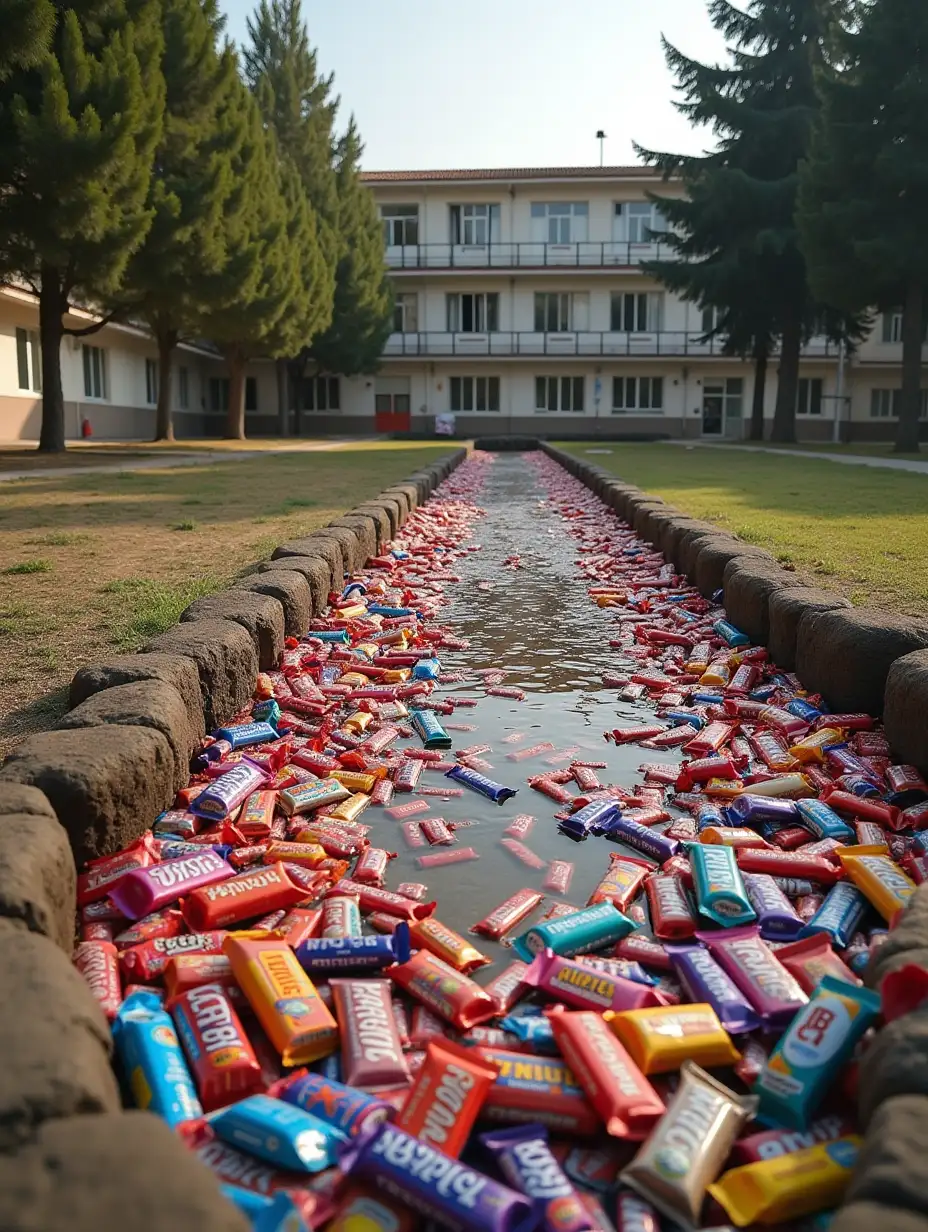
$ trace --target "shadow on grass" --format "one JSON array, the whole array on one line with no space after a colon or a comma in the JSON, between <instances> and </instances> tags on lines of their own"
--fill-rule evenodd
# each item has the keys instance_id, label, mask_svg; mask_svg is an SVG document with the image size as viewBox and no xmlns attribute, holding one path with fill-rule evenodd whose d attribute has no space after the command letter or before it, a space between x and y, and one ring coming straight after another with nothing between
<instances>
[{"instance_id":1,"label":"shadow on grass","mask_svg":"<svg viewBox=\"0 0 928 1232\"><path fill-rule=\"evenodd\" d=\"M12 749L12 748L30 735L53 728L68 711L68 687L63 686L10 711L0 719L0 758Z\"/></svg>"}]
</instances>

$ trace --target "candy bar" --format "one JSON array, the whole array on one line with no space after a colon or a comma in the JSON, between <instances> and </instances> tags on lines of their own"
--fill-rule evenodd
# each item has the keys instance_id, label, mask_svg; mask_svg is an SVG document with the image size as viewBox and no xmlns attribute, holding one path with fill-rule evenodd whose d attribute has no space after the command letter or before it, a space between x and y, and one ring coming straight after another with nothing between
<instances>
[{"instance_id":1,"label":"candy bar","mask_svg":"<svg viewBox=\"0 0 928 1232\"><path fill-rule=\"evenodd\" d=\"M390 981L382 979L339 979L330 981L341 1038L342 1075L349 1086L365 1088L391 1087L408 1083L411 1074L404 1058L392 1010Z\"/></svg>"},{"instance_id":2,"label":"candy bar","mask_svg":"<svg viewBox=\"0 0 928 1232\"><path fill-rule=\"evenodd\" d=\"M499 1073L496 1066L475 1056L469 1051L449 1041L432 1040L427 1044L425 1060L395 1121L397 1127L455 1159L460 1155L489 1090Z\"/></svg>"}]
</instances>

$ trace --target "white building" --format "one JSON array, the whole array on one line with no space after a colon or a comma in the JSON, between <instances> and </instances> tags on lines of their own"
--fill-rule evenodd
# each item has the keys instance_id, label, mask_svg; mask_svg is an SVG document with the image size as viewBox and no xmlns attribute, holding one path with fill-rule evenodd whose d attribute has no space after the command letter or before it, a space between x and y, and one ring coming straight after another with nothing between
<instances>
[{"instance_id":1,"label":"white building","mask_svg":"<svg viewBox=\"0 0 928 1232\"><path fill-rule=\"evenodd\" d=\"M306 379L300 430L306 434L434 433L435 415L454 413L458 435L649 436L737 439L747 434L753 391L753 365L722 356L720 342L700 342L710 324L699 310L665 290L640 268L645 261L670 252L651 237L664 228L659 210L647 200L647 192L674 193L654 172L643 167L567 168L364 173L383 218L386 259L396 283L395 325L377 375L349 378L332 375ZM878 315L869 338L845 362L824 338L812 339L802 354L797 411L799 439L858 440L890 438L901 379L901 313ZM76 437L85 416L97 437L149 438L153 433L157 383L156 347L142 329L111 324L85 339L65 338L62 359L68 436ZM26 292L0 288L0 439L37 438L39 424L38 305ZM173 375L177 435L222 435L228 398L223 360L206 348L181 346ZM281 422L275 366L270 360L251 364L245 390L248 432L276 434ZM765 401L768 432L776 397L776 356L769 366ZM80 328L90 318L77 312L70 324Z\"/></svg>"}]
</instances>

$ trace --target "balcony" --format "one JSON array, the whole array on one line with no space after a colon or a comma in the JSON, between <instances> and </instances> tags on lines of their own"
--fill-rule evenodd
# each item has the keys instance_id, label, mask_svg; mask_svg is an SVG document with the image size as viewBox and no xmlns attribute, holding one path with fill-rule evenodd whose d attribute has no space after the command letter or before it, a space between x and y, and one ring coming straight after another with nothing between
<instances>
[{"instance_id":1,"label":"balcony","mask_svg":"<svg viewBox=\"0 0 928 1232\"><path fill-rule=\"evenodd\" d=\"M480 333L427 332L394 333L388 338L384 351L384 358L419 357L578 357L711 357L724 355L722 340L714 338L703 342L701 331L660 331L648 333L598 332L545 333L529 331ZM837 356L838 348L823 338L813 338L803 350L804 358L825 358Z\"/></svg>"},{"instance_id":2,"label":"balcony","mask_svg":"<svg viewBox=\"0 0 928 1232\"><path fill-rule=\"evenodd\" d=\"M483 245L458 245L447 243L387 246L385 250L386 263L392 269L402 270L447 269L484 270L489 268L510 269L586 268L591 269L634 267L656 259L672 259L674 255L668 246L659 242L584 241L573 243L518 242L500 242Z\"/></svg>"}]
</instances>

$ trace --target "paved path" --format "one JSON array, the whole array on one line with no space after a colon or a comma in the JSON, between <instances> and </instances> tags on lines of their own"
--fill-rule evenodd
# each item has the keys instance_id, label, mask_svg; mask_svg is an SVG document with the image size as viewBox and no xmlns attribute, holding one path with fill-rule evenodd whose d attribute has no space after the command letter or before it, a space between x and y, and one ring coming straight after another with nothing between
<instances>
[{"instance_id":1,"label":"paved path","mask_svg":"<svg viewBox=\"0 0 928 1232\"><path fill-rule=\"evenodd\" d=\"M114 457L113 461L97 465L0 471L0 483L14 480L31 479L69 478L87 475L165 469L196 465L208 465L213 463L252 460L274 454L326 451L336 449L344 445L367 439L358 437L326 441L301 441L259 450L192 451L188 453L171 452L143 457ZM131 442L126 443L131 449Z\"/></svg>"},{"instance_id":2,"label":"paved path","mask_svg":"<svg viewBox=\"0 0 928 1232\"><path fill-rule=\"evenodd\" d=\"M736 452L774 454L801 458L807 460L824 460L847 465L873 467L905 471L922 474L928 474L928 461L917 461L886 456L873 456L811 451L777 447L763 447L740 445L725 445L693 440L668 440L666 444L691 448L695 447Z\"/></svg>"}]
</instances>

